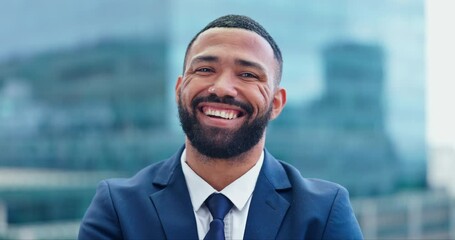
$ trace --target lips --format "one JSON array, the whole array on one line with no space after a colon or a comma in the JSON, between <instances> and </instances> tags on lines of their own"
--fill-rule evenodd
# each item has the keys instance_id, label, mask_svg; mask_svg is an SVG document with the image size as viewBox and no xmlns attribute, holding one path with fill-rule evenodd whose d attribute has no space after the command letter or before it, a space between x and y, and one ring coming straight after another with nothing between
<instances>
[{"instance_id":1,"label":"lips","mask_svg":"<svg viewBox=\"0 0 455 240\"><path fill-rule=\"evenodd\" d=\"M224 119L229 120L235 119L241 116L241 112L237 110L232 109L228 109L218 108L210 106L204 106L200 109L202 109L202 111L206 116L220 118Z\"/></svg>"},{"instance_id":2,"label":"lips","mask_svg":"<svg viewBox=\"0 0 455 240\"><path fill-rule=\"evenodd\" d=\"M250 104L238 101L233 98L229 97L219 97L213 94L208 96L202 97L196 97L192 102L193 109L198 112L212 120L216 121L218 125L233 121L238 122L236 121L245 116L252 114L253 108Z\"/></svg>"}]
</instances>

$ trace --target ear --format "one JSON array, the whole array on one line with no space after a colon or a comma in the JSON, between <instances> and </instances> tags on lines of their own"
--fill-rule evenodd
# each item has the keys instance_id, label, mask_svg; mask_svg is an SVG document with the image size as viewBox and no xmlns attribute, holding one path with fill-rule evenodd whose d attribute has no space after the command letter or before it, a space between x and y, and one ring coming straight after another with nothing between
<instances>
[{"instance_id":1,"label":"ear","mask_svg":"<svg viewBox=\"0 0 455 240\"><path fill-rule=\"evenodd\" d=\"M273 100L272 105L273 110L272 108L271 120L272 120L279 116L286 103L286 91L285 89L281 87L277 87L277 90L275 91Z\"/></svg>"},{"instance_id":2,"label":"ear","mask_svg":"<svg viewBox=\"0 0 455 240\"><path fill-rule=\"evenodd\" d=\"M175 99L177 104L178 104L180 93L179 95L180 91L181 85L183 81L183 80L182 76L179 76L176 82L175 89Z\"/></svg>"}]
</instances>

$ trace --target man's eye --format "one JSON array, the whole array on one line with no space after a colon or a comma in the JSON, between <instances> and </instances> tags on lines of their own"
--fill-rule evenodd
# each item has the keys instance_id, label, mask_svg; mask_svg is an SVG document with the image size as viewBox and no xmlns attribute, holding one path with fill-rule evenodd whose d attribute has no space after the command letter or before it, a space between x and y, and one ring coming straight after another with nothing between
<instances>
[{"instance_id":1,"label":"man's eye","mask_svg":"<svg viewBox=\"0 0 455 240\"><path fill-rule=\"evenodd\" d=\"M241 73L240 76L246 78L257 78L257 76L251 73L245 72L247 73Z\"/></svg>"},{"instance_id":2,"label":"man's eye","mask_svg":"<svg viewBox=\"0 0 455 240\"><path fill-rule=\"evenodd\" d=\"M204 73L213 72L213 70L209 68L200 68L196 69L196 72L203 72Z\"/></svg>"}]
</instances>

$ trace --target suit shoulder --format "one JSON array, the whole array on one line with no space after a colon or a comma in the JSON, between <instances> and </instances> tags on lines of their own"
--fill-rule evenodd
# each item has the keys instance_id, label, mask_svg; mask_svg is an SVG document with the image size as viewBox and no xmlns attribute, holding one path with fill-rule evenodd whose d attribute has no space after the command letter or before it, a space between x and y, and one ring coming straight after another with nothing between
<instances>
[{"instance_id":1,"label":"suit shoulder","mask_svg":"<svg viewBox=\"0 0 455 240\"><path fill-rule=\"evenodd\" d=\"M171 177L175 168L177 164L174 159L170 158L172 159L162 160L156 163L150 165L142 169L135 174L131 177L127 178L114 178L103 180L110 190L115 192L120 191L130 192L135 191L142 191L147 190L151 192L159 189L160 183Z\"/></svg>"},{"instance_id":2,"label":"suit shoulder","mask_svg":"<svg viewBox=\"0 0 455 240\"><path fill-rule=\"evenodd\" d=\"M307 178L303 177L299 171L293 166L285 162L279 161L285 170L291 183L295 193L300 193L304 194L308 196L326 196L330 195L332 196L337 194L340 192L347 193L347 189L339 184L329 181L321 179L313 178Z\"/></svg>"}]
</instances>

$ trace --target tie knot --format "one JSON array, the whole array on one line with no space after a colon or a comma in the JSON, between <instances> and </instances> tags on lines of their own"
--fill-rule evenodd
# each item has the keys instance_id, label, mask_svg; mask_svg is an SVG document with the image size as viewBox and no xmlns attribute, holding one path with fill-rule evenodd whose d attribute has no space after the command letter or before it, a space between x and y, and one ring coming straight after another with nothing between
<instances>
[{"instance_id":1,"label":"tie knot","mask_svg":"<svg viewBox=\"0 0 455 240\"><path fill-rule=\"evenodd\" d=\"M210 195L205 202L205 203L214 219L218 219L222 221L226 215L232 207L232 203L227 197L222 194L218 193L213 193L215 194Z\"/></svg>"}]
</instances>

